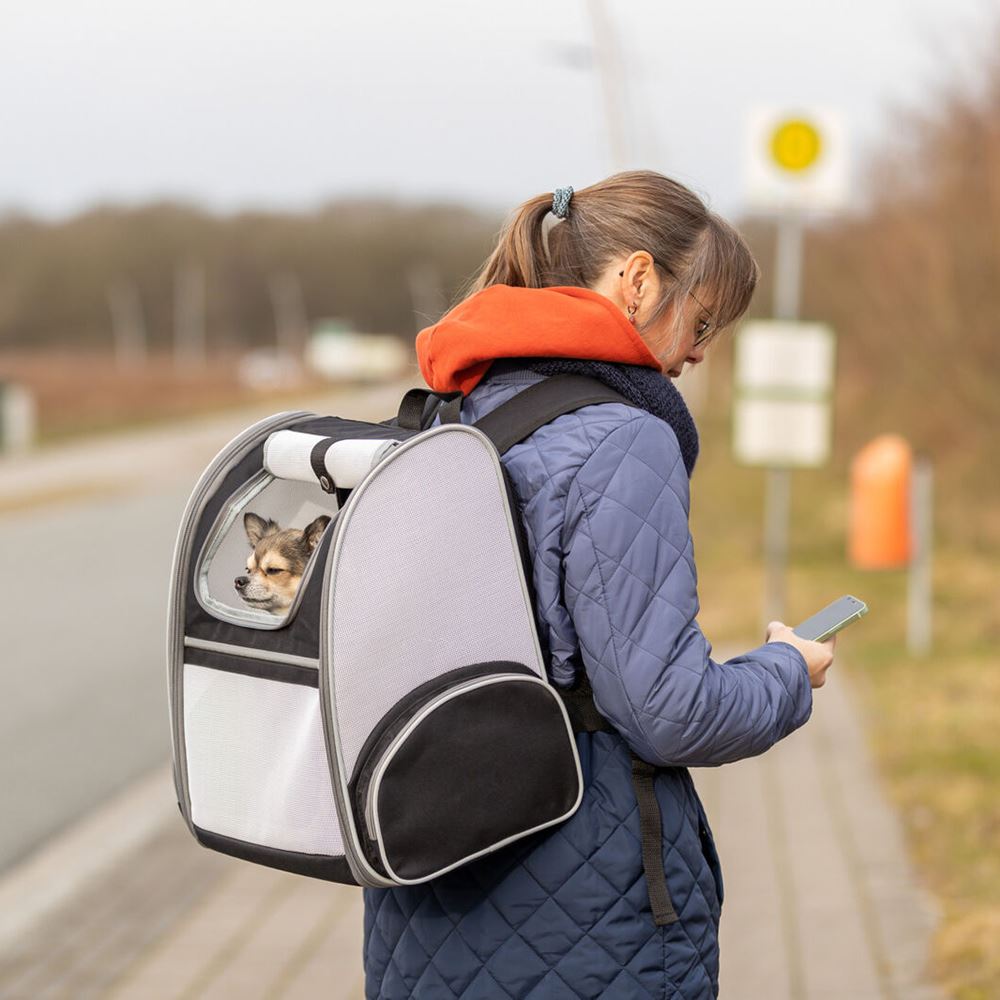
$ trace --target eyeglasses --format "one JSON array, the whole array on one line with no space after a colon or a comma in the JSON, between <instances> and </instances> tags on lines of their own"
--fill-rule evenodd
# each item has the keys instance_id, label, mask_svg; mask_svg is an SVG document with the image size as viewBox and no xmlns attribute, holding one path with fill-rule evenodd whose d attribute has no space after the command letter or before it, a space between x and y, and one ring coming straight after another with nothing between
<instances>
[{"instance_id":1,"label":"eyeglasses","mask_svg":"<svg viewBox=\"0 0 1000 1000\"><path fill-rule=\"evenodd\" d=\"M712 323L704 320L699 320L695 338L692 347L696 348L710 341L715 331ZM714 319L714 315L690 290L688 293L701 307L708 314L710 318ZM677 275L669 268L654 258L654 262L669 274L675 281L679 281ZM619 276L624 276L624 270L619 272Z\"/></svg>"},{"instance_id":2,"label":"eyeglasses","mask_svg":"<svg viewBox=\"0 0 1000 1000\"><path fill-rule=\"evenodd\" d=\"M715 332L712 323L704 320L699 320L698 326L692 348L696 348L711 341Z\"/></svg>"}]
</instances>

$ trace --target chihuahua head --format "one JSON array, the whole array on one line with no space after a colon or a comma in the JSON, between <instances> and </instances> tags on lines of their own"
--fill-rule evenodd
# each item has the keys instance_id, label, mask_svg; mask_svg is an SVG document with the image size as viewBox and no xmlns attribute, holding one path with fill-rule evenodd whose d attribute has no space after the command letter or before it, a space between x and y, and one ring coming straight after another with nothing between
<instances>
[{"instance_id":1,"label":"chihuahua head","mask_svg":"<svg viewBox=\"0 0 1000 1000\"><path fill-rule=\"evenodd\" d=\"M325 515L319 516L303 529L283 529L274 521L249 512L244 515L244 527L252 550L247 560L246 575L236 577L234 583L237 593L245 603L253 608L277 614L286 612L292 604L307 563L331 518Z\"/></svg>"}]
</instances>

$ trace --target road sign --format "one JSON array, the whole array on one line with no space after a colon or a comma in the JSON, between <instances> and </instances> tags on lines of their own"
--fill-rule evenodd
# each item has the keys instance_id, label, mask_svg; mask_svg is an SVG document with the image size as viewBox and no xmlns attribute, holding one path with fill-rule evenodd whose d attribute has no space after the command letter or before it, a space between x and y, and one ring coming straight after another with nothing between
<instances>
[{"instance_id":1,"label":"road sign","mask_svg":"<svg viewBox=\"0 0 1000 1000\"><path fill-rule=\"evenodd\" d=\"M837 209L846 205L849 187L846 132L841 114L828 109L759 109L752 111L747 122L746 155L747 198L751 209L762 211L801 209Z\"/></svg>"},{"instance_id":2,"label":"road sign","mask_svg":"<svg viewBox=\"0 0 1000 1000\"><path fill-rule=\"evenodd\" d=\"M744 324L736 338L733 446L736 459L743 464L776 467L814 467L824 464L829 457L831 434L830 400L834 368L835 338L832 330L824 324L783 321L755 321Z\"/></svg>"}]
</instances>

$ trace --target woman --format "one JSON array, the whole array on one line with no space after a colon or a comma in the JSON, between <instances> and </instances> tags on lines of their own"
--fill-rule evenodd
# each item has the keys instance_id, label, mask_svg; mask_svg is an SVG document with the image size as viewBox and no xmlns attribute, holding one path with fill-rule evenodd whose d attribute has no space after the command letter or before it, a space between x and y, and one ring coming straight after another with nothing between
<instances>
[{"instance_id":1,"label":"woman","mask_svg":"<svg viewBox=\"0 0 1000 1000\"><path fill-rule=\"evenodd\" d=\"M461 420L472 423L528 385L556 372L578 372L602 379L631 402L594 404L555 419L504 455L527 532L540 633L554 683L565 689L589 683L603 726L577 736L585 784L583 804L570 820L421 886L365 891L365 967L368 998L665 998L701 1000L718 994L718 925L723 892L720 868L708 823L686 767L721 764L761 753L809 719L812 688L822 685L835 644L803 641L780 623L770 624L765 645L720 664L696 621L699 608L689 518L689 478L699 449L696 428L671 378L703 360L707 345L746 311L759 271L743 239L684 186L652 171L616 174L577 193L569 187L529 200L514 215L464 300L416 339L420 367L432 390L464 392Z\"/></svg>"}]
</instances>

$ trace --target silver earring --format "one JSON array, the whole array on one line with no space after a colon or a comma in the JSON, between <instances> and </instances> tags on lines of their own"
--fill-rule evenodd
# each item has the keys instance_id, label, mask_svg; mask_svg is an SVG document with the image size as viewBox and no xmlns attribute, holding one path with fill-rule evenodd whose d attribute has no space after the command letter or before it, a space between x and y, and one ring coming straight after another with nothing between
<instances>
[{"instance_id":1,"label":"silver earring","mask_svg":"<svg viewBox=\"0 0 1000 1000\"><path fill-rule=\"evenodd\" d=\"M627 307L628 319L630 323L635 324L635 314L638 307L638 303L634 303L629 307Z\"/></svg>"}]
</instances>

